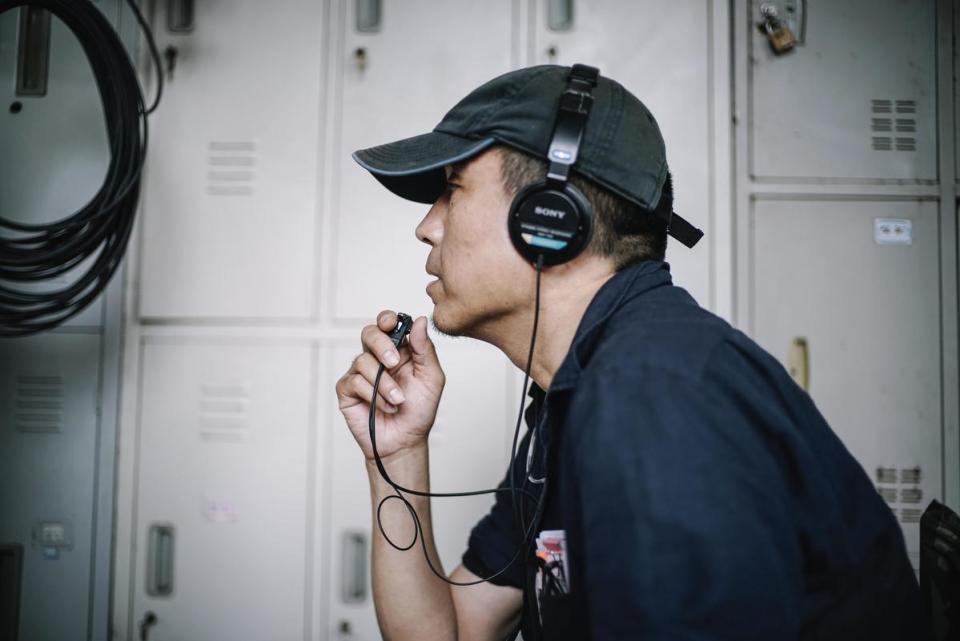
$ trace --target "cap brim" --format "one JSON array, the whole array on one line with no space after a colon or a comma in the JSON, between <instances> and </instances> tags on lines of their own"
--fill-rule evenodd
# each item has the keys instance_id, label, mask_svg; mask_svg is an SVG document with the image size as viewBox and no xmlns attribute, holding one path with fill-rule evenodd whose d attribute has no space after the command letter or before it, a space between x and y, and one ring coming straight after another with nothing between
<instances>
[{"instance_id":1,"label":"cap brim","mask_svg":"<svg viewBox=\"0 0 960 641\"><path fill-rule=\"evenodd\" d=\"M445 166L469 159L496 142L494 138L475 140L435 131L425 134L357 151L351 154L355 161L370 172L389 190L400 197L420 203L431 204L440 197L446 188Z\"/></svg>"}]
</instances>

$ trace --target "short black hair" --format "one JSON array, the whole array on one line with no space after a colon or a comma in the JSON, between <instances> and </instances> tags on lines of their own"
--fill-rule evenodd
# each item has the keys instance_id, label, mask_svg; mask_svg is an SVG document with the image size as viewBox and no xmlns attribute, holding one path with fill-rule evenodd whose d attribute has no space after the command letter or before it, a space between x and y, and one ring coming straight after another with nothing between
<instances>
[{"instance_id":1,"label":"short black hair","mask_svg":"<svg viewBox=\"0 0 960 641\"><path fill-rule=\"evenodd\" d=\"M652 210L640 206L617 195L589 180L573 172L569 181L581 190L593 207L593 236L586 250L596 255L611 258L616 271L645 260L664 261L667 243L667 231L665 219L660 215L668 217L673 205L672 176L668 173L657 206ZM506 145L500 145L501 173L504 189L510 194L516 194L518 190L528 184L542 180L546 175L548 167L546 161Z\"/></svg>"}]
</instances>

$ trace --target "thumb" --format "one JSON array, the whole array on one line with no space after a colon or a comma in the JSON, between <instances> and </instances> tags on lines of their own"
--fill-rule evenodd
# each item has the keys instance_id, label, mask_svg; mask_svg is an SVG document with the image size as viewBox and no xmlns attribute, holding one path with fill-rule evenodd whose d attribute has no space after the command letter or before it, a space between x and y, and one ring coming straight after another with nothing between
<instances>
[{"instance_id":1,"label":"thumb","mask_svg":"<svg viewBox=\"0 0 960 641\"><path fill-rule=\"evenodd\" d=\"M409 344L411 348L411 354L413 363L416 369L426 368L431 369L440 367L439 362L434 345L427 333L427 320L425 316L421 316L415 320L409 335Z\"/></svg>"}]
</instances>

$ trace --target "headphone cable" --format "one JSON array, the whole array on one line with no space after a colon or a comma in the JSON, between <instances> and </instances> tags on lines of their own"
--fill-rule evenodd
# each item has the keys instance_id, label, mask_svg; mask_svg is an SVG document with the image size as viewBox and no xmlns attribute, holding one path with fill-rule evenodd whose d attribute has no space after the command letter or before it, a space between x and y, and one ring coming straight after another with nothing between
<instances>
[{"instance_id":1,"label":"headphone cable","mask_svg":"<svg viewBox=\"0 0 960 641\"><path fill-rule=\"evenodd\" d=\"M374 383L368 421L369 435L377 469L386 483L392 487L395 493L380 500L377 509L377 524L385 540L399 552L411 549L419 538L426 562L432 573L447 583L456 586L470 586L489 581L507 571L526 549L532 540L532 533L543 512L548 485L545 474L539 498L523 488L516 488L514 476L514 464L517 454L518 436L524 413L524 402L527 392L539 321L541 280L543 265L543 256L539 254L535 264L536 276L536 289L533 328L524 375L523 390L511 448L511 457L508 471L509 487L462 492L436 493L406 488L393 481L385 469L376 444L376 405L380 380L385 368L381 362ZM467 582L452 581L436 568L430 558L423 535L422 523L416 510L403 493L416 496L444 498L473 496L501 492L510 491L515 520L521 527L517 529L522 533L520 545L508 563L492 575ZM406 546L397 545L387 534L382 523L381 512L386 502L392 500L401 500L413 519L415 528L413 540ZM518 492L536 501L533 517L528 525L523 525L522 508L517 499Z\"/></svg>"}]
</instances>

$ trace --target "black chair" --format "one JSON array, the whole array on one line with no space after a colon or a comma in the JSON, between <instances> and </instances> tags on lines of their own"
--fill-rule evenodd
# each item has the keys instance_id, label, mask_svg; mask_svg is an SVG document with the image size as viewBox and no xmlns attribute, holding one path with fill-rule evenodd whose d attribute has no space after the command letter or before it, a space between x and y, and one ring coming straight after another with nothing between
<instances>
[{"instance_id":1,"label":"black chair","mask_svg":"<svg viewBox=\"0 0 960 641\"><path fill-rule=\"evenodd\" d=\"M955 641L960 638L960 516L934 499L922 515L920 523L920 585L926 616L934 641Z\"/></svg>"}]
</instances>

